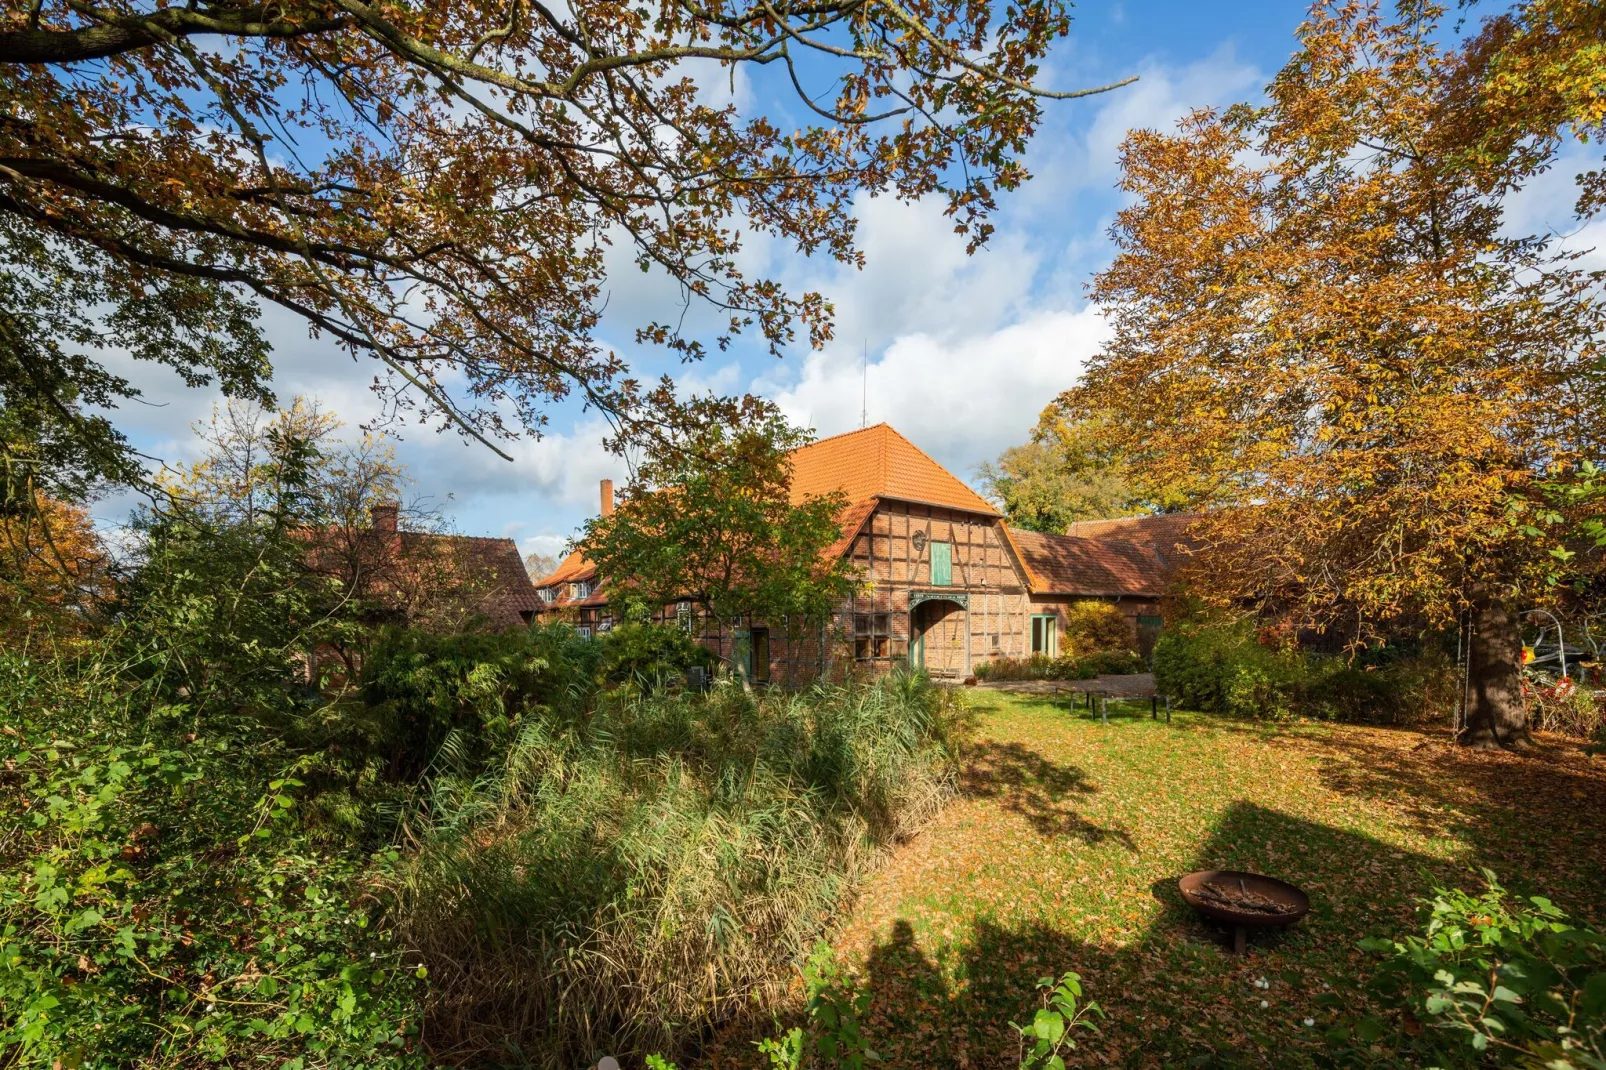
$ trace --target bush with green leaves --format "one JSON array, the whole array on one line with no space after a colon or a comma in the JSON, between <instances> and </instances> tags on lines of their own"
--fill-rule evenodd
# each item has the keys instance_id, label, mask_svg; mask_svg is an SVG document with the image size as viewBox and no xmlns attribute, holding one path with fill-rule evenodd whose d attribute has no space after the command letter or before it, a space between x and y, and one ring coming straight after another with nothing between
<instances>
[{"instance_id":1,"label":"bush with green leaves","mask_svg":"<svg viewBox=\"0 0 1606 1070\"><path fill-rule=\"evenodd\" d=\"M603 1050L624 1056L657 1050L669 1054L734 1009L782 995L785 978L808 950L852 883L879 854L937 810L956 784L954 736L963 720L961 696L914 674L795 693L753 693L726 679L706 695L679 691L600 693L590 718L527 717L496 775L443 770L433 779L424 814L408 831L416 850L395 877L403 941L421 952L431 968L431 1041L470 1057L561 1067L580 1065Z\"/></svg>"},{"instance_id":2,"label":"bush with green leaves","mask_svg":"<svg viewBox=\"0 0 1606 1070\"><path fill-rule=\"evenodd\" d=\"M1071 603L1066 607L1062 643L1067 653L1080 657L1103 652L1122 652L1130 650L1135 638L1131 621L1115 603L1085 598Z\"/></svg>"},{"instance_id":3,"label":"bush with green leaves","mask_svg":"<svg viewBox=\"0 0 1606 1070\"><path fill-rule=\"evenodd\" d=\"M998 658L976 664L975 672L979 680L993 681L1038 680L1087 680L1102 675L1122 675L1145 672L1148 666L1141 656L1129 650L1108 650L1075 657L1065 656L1051 658L1044 655L1033 655L1026 659Z\"/></svg>"},{"instance_id":4,"label":"bush with green leaves","mask_svg":"<svg viewBox=\"0 0 1606 1070\"><path fill-rule=\"evenodd\" d=\"M807 1028L794 1027L776 1037L766 1038L757 1043L758 1052L766 1057L770 1070L807 1070L833 1068L844 1070L864 1070L867 1064L879 1062L880 1056L869 1047L863 1034L863 1022L871 1001L871 993L859 987L838 968L834 952L828 943L819 941L803 966Z\"/></svg>"},{"instance_id":5,"label":"bush with green leaves","mask_svg":"<svg viewBox=\"0 0 1606 1070\"><path fill-rule=\"evenodd\" d=\"M1152 659L1157 689L1184 707L1242 717L1280 719L1301 716L1330 720L1400 723L1443 716L1454 704L1455 668L1435 642L1418 642L1407 652L1393 645L1346 655L1302 651L1289 639L1263 643L1252 617L1235 618L1207 618L1181 622L1168 629L1157 641Z\"/></svg>"},{"instance_id":6,"label":"bush with green leaves","mask_svg":"<svg viewBox=\"0 0 1606 1070\"><path fill-rule=\"evenodd\" d=\"M421 776L446 748L459 772L468 765L479 771L498 760L517 737L519 726L534 713L567 722L583 716L595 691L599 653L596 644L582 638L566 623L547 623L524 629L437 634L415 629L392 629L381 633L364 663L358 704L339 707L347 720L371 725L366 745L386 759L392 776L411 781Z\"/></svg>"},{"instance_id":7,"label":"bush with green leaves","mask_svg":"<svg viewBox=\"0 0 1606 1070\"><path fill-rule=\"evenodd\" d=\"M1295 650L1270 648L1257 640L1251 618L1232 621L1184 622L1166 631L1156 643L1153 658L1157 690L1188 708L1240 716L1279 718L1291 716L1297 711L1297 700L1304 673L1304 661Z\"/></svg>"},{"instance_id":8,"label":"bush with green leaves","mask_svg":"<svg viewBox=\"0 0 1606 1070\"><path fill-rule=\"evenodd\" d=\"M364 885L371 859L350 844L308 830L301 819L300 757L247 720L218 727L188 706L163 702L160 687L127 685L126 667L105 656L117 643L78 648L82 662L0 652L0 814L7 814L0 842L0 1065L163 1067L258 1063L293 1067L416 1065L418 967L382 935L383 915Z\"/></svg>"},{"instance_id":9,"label":"bush with green leaves","mask_svg":"<svg viewBox=\"0 0 1606 1070\"><path fill-rule=\"evenodd\" d=\"M1065 1070L1063 1052L1077 1048L1075 1035L1078 1030L1099 1031L1090 1018L1104 1014L1096 1001L1080 1002L1083 995L1080 975L1072 970L1058 978L1048 977L1040 978L1036 985L1042 994L1042 1005L1027 1025L1010 1024L1020 1037L1020 1070Z\"/></svg>"},{"instance_id":10,"label":"bush with green leaves","mask_svg":"<svg viewBox=\"0 0 1606 1070\"><path fill-rule=\"evenodd\" d=\"M1511 896L1486 869L1486 889L1478 894L1438 887L1424 903L1423 934L1394 939L1371 938L1361 942L1362 949L1385 957L1374 983L1382 997L1418 1028L1401 1028L1388 1046L1417 1065L1464 1066L1504 1065L1547 1070L1601 1070L1606 1067L1606 935L1569 924L1564 913L1547 898ZM1370 1044L1386 1038L1387 1027L1380 1019L1366 1019L1354 1026L1355 1038Z\"/></svg>"},{"instance_id":11,"label":"bush with green leaves","mask_svg":"<svg viewBox=\"0 0 1606 1070\"><path fill-rule=\"evenodd\" d=\"M652 621L648 610L638 602L627 607L623 620L602 636L600 666L603 680L612 685L626 685L641 691L651 691L683 681L687 671L695 667L712 669L713 656L681 627Z\"/></svg>"}]
</instances>

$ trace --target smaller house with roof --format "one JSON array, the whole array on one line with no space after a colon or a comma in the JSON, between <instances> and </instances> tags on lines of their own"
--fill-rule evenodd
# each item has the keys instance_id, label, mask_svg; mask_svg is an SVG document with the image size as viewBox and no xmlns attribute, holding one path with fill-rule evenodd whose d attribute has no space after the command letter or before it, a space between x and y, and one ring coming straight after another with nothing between
<instances>
[{"instance_id":1,"label":"smaller house with roof","mask_svg":"<svg viewBox=\"0 0 1606 1070\"><path fill-rule=\"evenodd\" d=\"M317 572L334 580L370 623L391 623L447 631L469 626L503 630L531 625L541 605L513 540L404 529L400 524L401 507L396 501L373 504L364 523L341 523L305 529L298 535L307 543L309 565ZM348 675L359 670L358 657L352 652L332 643L317 650L307 662L307 671L339 661Z\"/></svg>"},{"instance_id":2,"label":"smaller house with roof","mask_svg":"<svg viewBox=\"0 0 1606 1070\"><path fill-rule=\"evenodd\" d=\"M842 537L826 552L847 558L861 579L855 593L840 604L822 634L797 635L783 621L753 626L746 635L698 617L688 603L663 608L663 616L686 624L720 658L749 657L753 679L796 685L851 669L879 673L904 665L923 667L937 677L965 678L979 661L1056 654L1070 604L1088 598L1115 603L1130 620L1134 646L1144 645L1159 625L1159 603L1178 557L1186 553L1188 517L1163 516L1094 522L1062 536L1011 529L993 505L887 424L880 424L805 445L792 453L792 494L796 500L841 490L850 502L838 517ZM596 570L580 551L574 551L549 575L535 581L541 613L562 615L588 636L607 631L614 623L607 593L597 585ZM600 506L605 514L612 511L612 484L604 480Z\"/></svg>"}]
</instances>

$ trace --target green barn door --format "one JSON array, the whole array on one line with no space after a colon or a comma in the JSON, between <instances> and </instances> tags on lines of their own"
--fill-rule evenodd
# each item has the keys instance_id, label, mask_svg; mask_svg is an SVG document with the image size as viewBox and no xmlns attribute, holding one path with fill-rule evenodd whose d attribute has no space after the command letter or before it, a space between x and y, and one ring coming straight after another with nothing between
<instances>
[{"instance_id":1,"label":"green barn door","mask_svg":"<svg viewBox=\"0 0 1606 1070\"><path fill-rule=\"evenodd\" d=\"M952 548L949 542L932 542L930 546L931 552L931 585L936 586L947 586L952 584Z\"/></svg>"}]
</instances>

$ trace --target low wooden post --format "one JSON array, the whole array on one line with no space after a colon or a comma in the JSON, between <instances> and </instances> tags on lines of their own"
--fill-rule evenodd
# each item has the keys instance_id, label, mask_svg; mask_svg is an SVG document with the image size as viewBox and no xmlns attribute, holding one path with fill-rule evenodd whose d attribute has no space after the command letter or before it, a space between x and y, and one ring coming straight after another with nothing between
<instances>
[{"instance_id":1,"label":"low wooden post","mask_svg":"<svg viewBox=\"0 0 1606 1070\"><path fill-rule=\"evenodd\" d=\"M1108 721L1107 712L1107 704L1108 698L1107 694L1101 693L1099 697L1099 705L1102 723L1107 725Z\"/></svg>"},{"instance_id":2,"label":"low wooden post","mask_svg":"<svg viewBox=\"0 0 1606 1070\"><path fill-rule=\"evenodd\" d=\"M1151 719L1158 720L1158 697L1155 695L1151 695Z\"/></svg>"},{"instance_id":3,"label":"low wooden post","mask_svg":"<svg viewBox=\"0 0 1606 1070\"><path fill-rule=\"evenodd\" d=\"M1171 724L1171 700L1168 694L1165 698L1165 705L1166 723Z\"/></svg>"}]
</instances>

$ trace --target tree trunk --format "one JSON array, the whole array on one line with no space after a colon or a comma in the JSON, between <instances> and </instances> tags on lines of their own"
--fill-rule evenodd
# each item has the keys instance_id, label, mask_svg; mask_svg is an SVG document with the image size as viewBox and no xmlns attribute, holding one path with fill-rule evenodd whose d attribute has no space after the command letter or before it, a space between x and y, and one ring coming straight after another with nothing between
<instances>
[{"instance_id":1,"label":"tree trunk","mask_svg":"<svg viewBox=\"0 0 1606 1070\"><path fill-rule=\"evenodd\" d=\"M1496 598L1475 596L1469 622L1471 630L1465 685L1465 719L1459 742L1482 749L1507 748L1522 749L1532 745L1521 683L1521 643L1517 615L1512 606Z\"/></svg>"}]
</instances>

